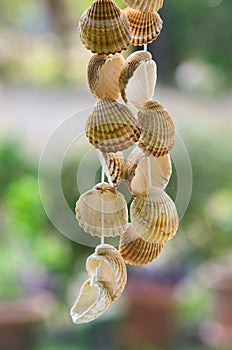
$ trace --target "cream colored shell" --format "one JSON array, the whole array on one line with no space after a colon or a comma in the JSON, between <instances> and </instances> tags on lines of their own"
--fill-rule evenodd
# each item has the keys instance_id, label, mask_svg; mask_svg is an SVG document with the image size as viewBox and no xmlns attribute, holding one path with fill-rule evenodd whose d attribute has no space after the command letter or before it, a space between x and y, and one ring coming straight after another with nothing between
<instances>
[{"instance_id":1,"label":"cream colored shell","mask_svg":"<svg viewBox=\"0 0 232 350\"><path fill-rule=\"evenodd\" d=\"M170 179L172 173L172 169L171 160L169 154L162 157L157 158L153 156L146 156L140 148L135 147L129 156L126 163L125 174L125 179L131 193L135 195L147 194L149 186L154 186L163 189L166 187ZM151 183L148 182L151 181Z\"/></svg>"},{"instance_id":2,"label":"cream colored shell","mask_svg":"<svg viewBox=\"0 0 232 350\"><path fill-rule=\"evenodd\" d=\"M124 64L124 59L121 54L112 55L108 56L95 54L91 58L89 62L87 71L88 81L89 86L90 90L96 98L102 99L103 98L111 98L117 100L120 96L119 81L119 77Z\"/></svg>"},{"instance_id":3,"label":"cream colored shell","mask_svg":"<svg viewBox=\"0 0 232 350\"><path fill-rule=\"evenodd\" d=\"M162 250L164 245L161 243L149 243L140 238L137 234L132 224L129 224L128 230L121 236L120 240L119 251L121 255L127 264L134 265L145 265L151 262L156 259Z\"/></svg>"},{"instance_id":4,"label":"cream colored shell","mask_svg":"<svg viewBox=\"0 0 232 350\"><path fill-rule=\"evenodd\" d=\"M143 196L136 196L131 206L130 211L131 221L137 233L141 238L150 243L164 243L168 240L172 238L176 233L178 228L178 216L176 208L174 203L168 195L164 191L156 187L152 187L148 189L148 194Z\"/></svg>"},{"instance_id":5,"label":"cream colored shell","mask_svg":"<svg viewBox=\"0 0 232 350\"><path fill-rule=\"evenodd\" d=\"M104 284L109 291L113 301L117 300L121 295L125 287L127 279L127 273L125 263L116 248L110 245L104 244L96 247L95 253L90 256L87 260L86 264L86 268L88 272L89 278L91 278Z\"/></svg>"},{"instance_id":6,"label":"cream colored shell","mask_svg":"<svg viewBox=\"0 0 232 350\"><path fill-rule=\"evenodd\" d=\"M142 107L147 101L151 100L153 96L157 78L157 67L155 61L153 61L150 53L145 51L139 51L130 55L126 60L123 67L119 80L119 84L122 97L124 101L129 103L133 105L138 108L142 108Z\"/></svg>"},{"instance_id":7,"label":"cream colored shell","mask_svg":"<svg viewBox=\"0 0 232 350\"><path fill-rule=\"evenodd\" d=\"M86 47L88 49L95 53L104 54L113 54L121 51L127 49L131 39L130 25L125 14L117 6L112 0L95 0L91 6L81 17L79 23L79 32L81 41Z\"/></svg>"},{"instance_id":8,"label":"cream colored shell","mask_svg":"<svg viewBox=\"0 0 232 350\"><path fill-rule=\"evenodd\" d=\"M128 19L130 24L131 34L131 44L137 46L141 46L145 44L151 43L153 41L158 37L162 30L163 22L161 18L157 12L143 12L127 7L124 11Z\"/></svg>"},{"instance_id":9,"label":"cream colored shell","mask_svg":"<svg viewBox=\"0 0 232 350\"><path fill-rule=\"evenodd\" d=\"M123 105L112 99L106 98L98 101L92 113L88 117L86 124L86 135L92 145L103 152L108 152L106 153L121 151L130 147L137 141L139 137L139 133L134 116L127 106Z\"/></svg>"},{"instance_id":10,"label":"cream colored shell","mask_svg":"<svg viewBox=\"0 0 232 350\"><path fill-rule=\"evenodd\" d=\"M70 314L74 323L78 324L83 323L87 323L94 320L102 315L108 308L111 305L112 301L109 291L105 288L101 282L92 282L89 278L82 286L78 297L71 309Z\"/></svg>"},{"instance_id":11,"label":"cream colored shell","mask_svg":"<svg viewBox=\"0 0 232 350\"><path fill-rule=\"evenodd\" d=\"M138 10L142 12L152 12L159 11L163 6L163 0L123 0L126 5L136 10Z\"/></svg>"},{"instance_id":12,"label":"cream colored shell","mask_svg":"<svg viewBox=\"0 0 232 350\"><path fill-rule=\"evenodd\" d=\"M171 150L174 145L175 141L175 127L171 117L166 109L162 105L157 102L149 101L144 106L138 113L138 125L140 129L140 138L138 142L138 146L148 155L152 154L153 156L157 157L161 157L167 154Z\"/></svg>"},{"instance_id":13,"label":"cream colored shell","mask_svg":"<svg viewBox=\"0 0 232 350\"><path fill-rule=\"evenodd\" d=\"M76 216L81 227L83 227L84 231L91 234L91 235L100 237L104 234L105 237L120 235L127 229L128 223L127 205L123 195L118 192L108 183L100 183L92 189L81 195L76 204Z\"/></svg>"},{"instance_id":14,"label":"cream colored shell","mask_svg":"<svg viewBox=\"0 0 232 350\"><path fill-rule=\"evenodd\" d=\"M114 187L117 188L119 185L121 181L124 170L124 157L123 152L109 153L102 153L101 151L97 150L97 154L100 160L103 167L104 172L106 175L110 184Z\"/></svg>"}]
</instances>

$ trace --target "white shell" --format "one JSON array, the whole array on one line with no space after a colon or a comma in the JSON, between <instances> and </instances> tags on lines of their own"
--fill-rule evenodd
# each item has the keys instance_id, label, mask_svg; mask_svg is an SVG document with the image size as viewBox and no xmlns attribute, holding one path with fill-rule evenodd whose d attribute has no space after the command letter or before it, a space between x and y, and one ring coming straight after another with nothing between
<instances>
[{"instance_id":1,"label":"white shell","mask_svg":"<svg viewBox=\"0 0 232 350\"><path fill-rule=\"evenodd\" d=\"M82 286L78 297L76 301L71 309L70 314L74 323L78 324L83 323L87 323L94 320L103 314L108 308L112 302L110 294L106 288L104 288L103 284L99 282L92 282L89 278Z\"/></svg>"},{"instance_id":2,"label":"white shell","mask_svg":"<svg viewBox=\"0 0 232 350\"><path fill-rule=\"evenodd\" d=\"M126 59L120 78L119 83L122 96L125 102L133 105L139 109L143 107L146 102L152 99L157 79L157 67L155 61L153 61L150 53L145 51L140 51L132 54Z\"/></svg>"},{"instance_id":3,"label":"white shell","mask_svg":"<svg viewBox=\"0 0 232 350\"><path fill-rule=\"evenodd\" d=\"M148 186L154 186L163 189L166 187L170 179L172 172L172 168L170 155L168 154L162 157L157 158L153 156L146 156L140 148L136 147L130 154L126 163L125 175L125 179L130 190L134 195L145 194L148 192ZM151 184L148 182L151 181Z\"/></svg>"},{"instance_id":4,"label":"white shell","mask_svg":"<svg viewBox=\"0 0 232 350\"><path fill-rule=\"evenodd\" d=\"M109 291L111 295L113 301L117 300L121 295L125 287L127 279L127 273L125 263L116 248L110 245L105 244L96 246L95 253L90 256L87 260L86 264L86 268L88 272L89 277L97 281L102 282Z\"/></svg>"},{"instance_id":5,"label":"white shell","mask_svg":"<svg viewBox=\"0 0 232 350\"><path fill-rule=\"evenodd\" d=\"M78 220L81 227L83 227L84 231L96 236L100 237L104 234L105 237L114 236L122 234L127 228L128 224L128 220L127 205L125 200L122 194L116 191L110 184L106 183L100 183L91 190L81 195L79 199L76 204L76 216Z\"/></svg>"}]
</instances>

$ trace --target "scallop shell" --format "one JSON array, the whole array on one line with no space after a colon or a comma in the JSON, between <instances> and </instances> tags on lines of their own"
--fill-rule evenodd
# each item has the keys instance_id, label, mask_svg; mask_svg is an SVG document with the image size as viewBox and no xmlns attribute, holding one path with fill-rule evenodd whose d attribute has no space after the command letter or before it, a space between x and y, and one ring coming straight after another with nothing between
<instances>
[{"instance_id":1,"label":"scallop shell","mask_svg":"<svg viewBox=\"0 0 232 350\"><path fill-rule=\"evenodd\" d=\"M117 6L112 0L95 0L91 6L81 17L79 23L79 30L80 38L85 47L95 53L104 54L116 53L126 49L130 43L131 37L130 26L126 15Z\"/></svg>"},{"instance_id":2,"label":"scallop shell","mask_svg":"<svg viewBox=\"0 0 232 350\"><path fill-rule=\"evenodd\" d=\"M117 300L121 295L125 287L127 279L127 273L125 263L116 248L110 245L104 244L96 247L95 253L90 256L87 260L86 264L86 268L88 272L89 277L93 279L103 283L109 291L111 295L113 301Z\"/></svg>"},{"instance_id":3,"label":"scallop shell","mask_svg":"<svg viewBox=\"0 0 232 350\"><path fill-rule=\"evenodd\" d=\"M110 184L114 187L118 187L121 181L122 176L124 169L124 156L122 152L110 153L103 153L98 150L97 149L97 153L103 167L104 172L106 175Z\"/></svg>"},{"instance_id":4,"label":"scallop shell","mask_svg":"<svg viewBox=\"0 0 232 350\"><path fill-rule=\"evenodd\" d=\"M81 227L83 227L84 231L90 233L91 235L100 237L104 234L105 237L114 236L122 234L127 228L128 224L128 220L127 205L123 195L116 191L110 184L106 183L100 183L92 189L81 195L79 199L76 204L76 216L78 220Z\"/></svg>"},{"instance_id":5,"label":"scallop shell","mask_svg":"<svg viewBox=\"0 0 232 350\"><path fill-rule=\"evenodd\" d=\"M110 294L108 290L104 287L102 283L98 282L92 282L89 278L82 286L78 297L76 301L71 309L70 314L74 323L78 324L83 323L87 323L94 320L102 315L108 308L112 302Z\"/></svg>"},{"instance_id":6,"label":"scallop shell","mask_svg":"<svg viewBox=\"0 0 232 350\"><path fill-rule=\"evenodd\" d=\"M126 163L125 174L125 179L131 193L135 195L143 194L147 194L148 188L151 185L159 188L164 189L167 185L170 179L172 172L171 158L168 154L162 157L157 158L153 156L146 157L142 150L137 147L136 146L129 156ZM151 184L148 182L151 181Z\"/></svg>"},{"instance_id":7,"label":"scallop shell","mask_svg":"<svg viewBox=\"0 0 232 350\"><path fill-rule=\"evenodd\" d=\"M166 109L162 105L157 102L149 101L144 106L138 113L138 125L140 128L140 138L138 142L138 146L144 151L147 156L151 154L156 157L162 157L170 151L174 145L175 141L175 127L171 117Z\"/></svg>"},{"instance_id":8,"label":"scallop shell","mask_svg":"<svg viewBox=\"0 0 232 350\"><path fill-rule=\"evenodd\" d=\"M127 58L124 64L119 80L119 84L122 97L124 101L132 104L138 108L142 108L142 107L147 101L151 100L153 96L157 78L157 68L156 64L152 59L151 53L144 51L140 51L132 54Z\"/></svg>"},{"instance_id":9,"label":"scallop shell","mask_svg":"<svg viewBox=\"0 0 232 350\"><path fill-rule=\"evenodd\" d=\"M156 39L159 35L161 33L163 22L161 18L157 12L143 12L127 7L124 11L130 23L131 33L132 36L130 44L136 46L141 46L150 43Z\"/></svg>"},{"instance_id":10,"label":"scallop shell","mask_svg":"<svg viewBox=\"0 0 232 350\"><path fill-rule=\"evenodd\" d=\"M121 236L119 248L119 252L125 261L127 263L131 265L145 265L151 262L156 259L162 250L164 245L161 243L149 243L140 238L137 234L132 224L129 224L128 230Z\"/></svg>"},{"instance_id":11,"label":"scallop shell","mask_svg":"<svg viewBox=\"0 0 232 350\"><path fill-rule=\"evenodd\" d=\"M88 117L86 125L86 135L92 145L103 152L108 152L106 153L121 151L130 147L137 141L139 137L139 133L133 113L124 105L119 103L112 99L106 98L98 101L92 113Z\"/></svg>"},{"instance_id":12,"label":"scallop shell","mask_svg":"<svg viewBox=\"0 0 232 350\"><path fill-rule=\"evenodd\" d=\"M178 216L176 208L174 203L168 195L162 190L158 188L154 187L150 187L147 195L135 197L130 209L131 221L137 233L141 238L150 243L164 243L168 240L172 238L176 234L178 227Z\"/></svg>"},{"instance_id":13,"label":"scallop shell","mask_svg":"<svg viewBox=\"0 0 232 350\"><path fill-rule=\"evenodd\" d=\"M163 0L123 0L125 4L133 9L138 10L142 12L152 12L159 11L163 6Z\"/></svg>"},{"instance_id":14,"label":"scallop shell","mask_svg":"<svg viewBox=\"0 0 232 350\"><path fill-rule=\"evenodd\" d=\"M87 71L89 88L95 97L101 99L106 97L111 98L116 100L120 97L119 81L119 77L124 64L124 58L119 54L107 56L105 55L100 55L96 54L91 57L88 67Z\"/></svg>"}]
</instances>

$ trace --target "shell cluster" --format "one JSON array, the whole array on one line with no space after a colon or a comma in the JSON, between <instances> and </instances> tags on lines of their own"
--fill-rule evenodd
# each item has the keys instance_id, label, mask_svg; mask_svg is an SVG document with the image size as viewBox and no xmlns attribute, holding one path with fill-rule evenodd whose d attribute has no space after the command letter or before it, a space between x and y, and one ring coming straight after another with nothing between
<instances>
[{"instance_id":1,"label":"shell cluster","mask_svg":"<svg viewBox=\"0 0 232 350\"><path fill-rule=\"evenodd\" d=\"M86 233L101 238L101 245L97 246L94 253L86 260L86 267L88 278L81 287L78 297L71 310L71 315L74 323L83 323L91 321L102 315L112 303L120 297L125 287L127 278L126 264L137 265L145 265L155 260L163 250L166 243L176 234L178 227L178 214L174 203L165 191L172 173L171 159L169 153L175 144L175 127L169 112L158 102L153 100L157 77L157 65L146 48L146 44L151 42L159 36L163 23L157 11L163 7L163 0L123 0L128 7L122 11L112 0L95 0L87 11L81 16L78 26L80 38L85 47L93 52L87 67L87 78L90 91L97 100L93 110L87 118L85 132L90 144L94 147L101 164L103 176L100 183L81 195L76 204L76 217L80 225ZM134 199L130 207L130 222L129 224L127 204L123 196L117 189L124 174L127 186ZM136 51L124 59L120 52L130 45L145 45L143 51ZM119 249L104 243L104 238L120 236ZM125 165L123 151L135 145L130 153ZM104 182L106 175L108 182Z\"/></svg>"}]
</instances>

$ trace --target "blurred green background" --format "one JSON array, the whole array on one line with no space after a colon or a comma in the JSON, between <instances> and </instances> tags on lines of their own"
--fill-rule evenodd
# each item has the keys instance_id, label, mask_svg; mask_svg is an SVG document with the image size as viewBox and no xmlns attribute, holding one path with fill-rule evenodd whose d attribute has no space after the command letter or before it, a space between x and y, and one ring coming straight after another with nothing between
<instances>
[{"instance_id":1,"label":"blurred green background","mask_svg":"<svg viewBox=\"0 0 232 350\"><path fill-rule=\"evenodd\" d=\"M178 0L166 1L160 13L164 21L164 27L161 36L148 47L158 65L158 83L154 97L165 105L172 115L179 134L185 143L190 156L193 172L193 190L190 204L177 234L157 261L146 268L130 268L128 285L124 297L113 306L105 316L89 325L73 326L69 314L69 309L85 277L85 259L94 249L73 242L60 234L49 221L41 203L38 186L38 166L40 154L48 138L57 126L67 117L94 103L86 82L86 65L91 54L81 45L76 28L78 18L93 1L55 0L0 0L0 204L0 349L5 350L48 350L127 349L158 350L162 349L187 350L232 349L232 280L231 259L232 237L232 155L231 132L232 96L231 92L232 68L231 62L232 50L231 42L232 34L231 18L232 2L227 0ZM77 171L83 156L91 148L85 141L82 146L69 153L63 164L61 176L63 192L72 211L79 194L77 184ZM96 181L100 179L99 170L100 165L97 159L88 163L89 172L96 174ZM176 168L167 192L174 198L176 193ZM56 204L56 194L50 188L48 195L52 203ZM52 166L48 168L49 177L53 176ZM133 49L129 48L123 55L127 56ZM78 136L82 131L80 126L76 131ZM123 2L115 1L123 8Z\"/></svg>"}]
</instances>

